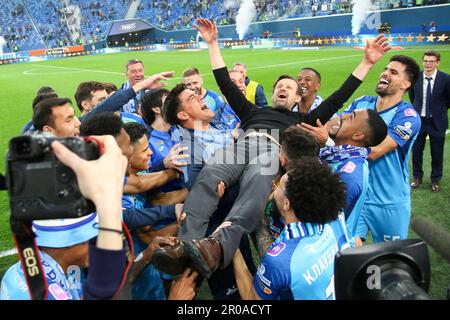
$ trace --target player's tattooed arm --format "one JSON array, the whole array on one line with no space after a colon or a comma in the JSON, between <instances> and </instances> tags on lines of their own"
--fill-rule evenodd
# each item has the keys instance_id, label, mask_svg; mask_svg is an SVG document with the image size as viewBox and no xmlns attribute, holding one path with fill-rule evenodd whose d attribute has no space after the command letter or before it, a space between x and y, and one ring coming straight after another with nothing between
<instances>
[{"instance_id":1,"label":"player's tattooed arm","mask_svg":"<svg viewBox=\"0 0 450 320\"><path fill-rule=\"evenodd\" d=\"M257 247L260 258L261 257L265 256L264 255L268 250L270 246L273 242L273 239L271 233L269 232L269 228L266 219L266 217L263 217L262 223L260 228L256 231Z\"/></svg>"}]
</instances>

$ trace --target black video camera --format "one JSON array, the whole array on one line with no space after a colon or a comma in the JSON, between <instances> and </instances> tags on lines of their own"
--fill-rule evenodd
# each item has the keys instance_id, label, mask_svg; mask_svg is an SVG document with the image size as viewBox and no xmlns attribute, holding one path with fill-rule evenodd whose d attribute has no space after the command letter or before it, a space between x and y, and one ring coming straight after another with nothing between
<instances>
[{"instance_id":1,"label":"black video camera","mask_svg":"<svg viewBox=\"0 0 450 320\"><path fill-rule=\"evenodd\" d=\"M336 299L341 300L429 300L428 292L430 281L430 266L428 250L424 241L417 239L402 240L366 245L360 248L350 248L337 253L335 259L335 287Z\"/></svg>"},{"instance_id":2,"label":"black video camera","mask_svg":"<svg viewBox=\"0 0 450 320\"><path fill-rule=\"evenodd\" d=\"M83 197L80 191L74 171L60 162L53 152L50 144L55 140L60 142L77 155L87 160L94 160L100 157L100 147L96 140L88 137L84 138L75 137L65 138L59 138L42 134L28 135L15 137L10 140L7 161L6 176L12 217L19 221L65 218L77 218L95 211L95 206L91 201Z\"/></svg>"}]
</instances>

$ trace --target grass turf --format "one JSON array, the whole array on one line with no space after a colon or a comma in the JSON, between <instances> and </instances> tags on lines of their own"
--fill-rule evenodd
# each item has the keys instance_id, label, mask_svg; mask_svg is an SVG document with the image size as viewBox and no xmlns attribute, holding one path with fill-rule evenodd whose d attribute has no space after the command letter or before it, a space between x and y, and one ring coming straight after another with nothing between
<instances>
[{"instance_id":1,"label":"grass turf","mask_svg":"<svg viewBox=\"0 0 450 320\"><path fill-rule=\"evenodd\" d=\"M191 66L198 67L203 74L205 87L214 91L218 90L212 75L207 50L198 51L144 52L134 52L71 58L41 62L0 66L0 110L1 114L0 127L0 172L4 173L6 152L9 139L15 135L19 135L24 124L31 119L31 102L37 90L43 85L53 87L61 97L69 97L74 101L73 96L79 83L85 81L94 80L114 83L119 85L125 81L124 66L127 60L137 58L144 61L147 75L171 69L177 73L176 77L168 82L169 88L181 81L180 75L184 69ZM273 84L279 75L284 74L296 75L300 68L308 66L316 69L322 74L322 86L319 94L325 98L336 89L353 69L361 59L363 52L350 48L323 48L319 50L305 51L281 50L224 50L223 55L228 66L235 62L241 62L247 64L249 77L263 84L269 103ZM430 193L430 185L427 179L421 188L412 192L412 214L425 216L450 231L450 211L446 205L450 199L450 170L448 156L444 161L444 177L441 184L444 191L436 194ZM430 294L435 299L445 299L450 283L450 266L434 251L430 250L432 276ZM408 55L420 61L424 51L431 47L411 47L401 51L390 51L374 68L363 84L350 101L362 95L373 95L377 78L391 56L399 53ZM0 192L0 252L14 247L9 226L9 210L6 192ZM450 73L450 46L435 46L442 54L440 69ZM17 260L15 256L0 258L0 278L9 266ZM430 172L430 154L428 144L424 153L425 176ZM211 298L204 284L199 292L199 298ZM447 138L446 151L450 147ZM410 237L418 237L411 231Z\"/></svg>"}]
</instances>

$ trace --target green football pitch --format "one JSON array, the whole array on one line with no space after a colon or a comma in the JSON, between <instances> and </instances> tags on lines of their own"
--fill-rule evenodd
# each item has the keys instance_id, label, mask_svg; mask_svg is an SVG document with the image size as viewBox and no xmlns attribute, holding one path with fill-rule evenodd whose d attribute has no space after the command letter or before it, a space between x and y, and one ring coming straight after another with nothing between
<instances>
[{"instance_id":1,"label":"green football pitch","mask_svg":"<svg viewBox=\"0 0 450 320\"><path fill-rule=\"evenodd\" d=\"M7 145L11 137L19 135L24 124L31 119L31 102L40 86L52 86L60 97L70 97L74 103L73 97L79 82L94 80L121 85L125 80L124 67L127 60L134 58L140 59L145 62L146 75L172 70L176 72L175 78L168 81L168 88L181 81L180 75L184 69L191 66L198 67L203 74L205 87L214 91L218 91L212 75L207 51L133 52L115 54L75 57L50 61L0 66L0 172L4 173ZM352 48L325 48L318 50L233 50L229 49L222 51L227 65L237 62L245 63L248 67L249 77L261 83L270 102L272 83L282 74L296 75L300 68L309 66L318 70L322 76L321 96L326 97L334 91L361 60L363 52ZM444 228L450 231L450 210L448 206L450 199L450 160L447 153L444 164L444 177L442 181L442 192L433 194L430 190L430 183L426 178L422 189L412 191L412 216L425 216ZM430 248L431 268L431 283L430 294L435 299L445 299L450 283L450 265ZM398 51L390 51L375 67L351 100L363 95L373 95L377 78L391 56L395 54L406 54L420 61L423 52L432 47L413 47ZM14 247L9 226L9 210L6 192L0 192L0 254ZM441 46L432 48L440 51L442 55L440 69L450 74L450 46ZM0 258L0 279L5 270L18 259L15 254ZM424 152L425 176L429 176L430 164L429 145ZM200 294L200 298L210 298L204 287ZM448 153L450 147L448 138L445 146ZM412 231L409 237L418 237Z\"/></svg>"}]
</instances>

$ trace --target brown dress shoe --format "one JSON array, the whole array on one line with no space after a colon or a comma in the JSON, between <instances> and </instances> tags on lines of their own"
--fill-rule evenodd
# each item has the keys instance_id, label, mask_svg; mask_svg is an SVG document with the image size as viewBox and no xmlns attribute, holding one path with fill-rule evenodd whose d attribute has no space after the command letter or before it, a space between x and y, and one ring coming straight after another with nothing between
<instances>
[{"instance_id":1,"label":"brown dress shoe","mask_svg":"<svg viewBox=\"0 0 450 320\"><path fill-rule=\"evenodd\" d=\"M438 182L433 182L431 186L432 193L433 192L440 192L441 190L440 186Z\"/></svg>"},{"instance_id":2,"label":"brown dress shoe","mask_svg":"<svg viewBox=\"0 0 450 320\"><path fill-rule=\"evenodd\" d=\"M420 178L415 178L413 182L412 182L410 186L411 186L412 189L415 189L419 187L422 183L422 179Z\"/></svg>"},{"instance_id":3,"label":"brown dress shoe","mask_svg":"<svg viewBox=\"0 0 450 320\"><path fill-rule=\"evenodd\" d=\"M188 261L185 250L185 242L181 241L179 243L173 246L166 246L156 249L153 254L152 259L152 264L160 271L167 274L174 276L181 275L188 266Z\"/></svg>"},{"instance_id":4,"label":"brown dress shoe","mask_svg":"<svg viewBox=\"0 0 450 320\"><path fill-rule=\"evenodd\" d=\"M186 254L189 258L190 262L190 267L197 271L201 276L208 279L217 269L221 263L222 255L222 249L219 241L213 238L209 237L199 240L193 240L186 242L185 247Z\"/></svg>"}]
</instances>

